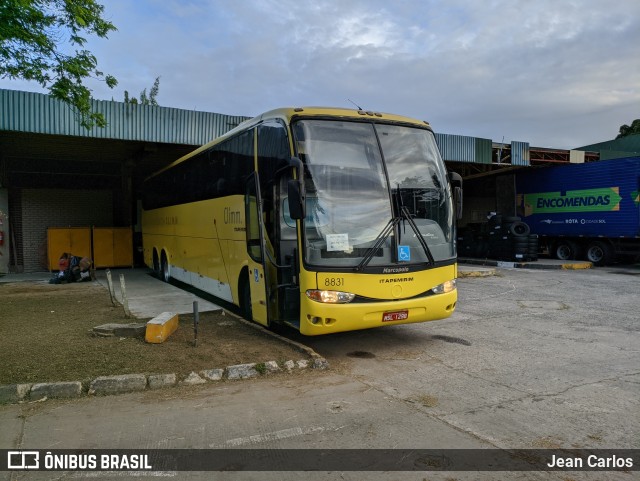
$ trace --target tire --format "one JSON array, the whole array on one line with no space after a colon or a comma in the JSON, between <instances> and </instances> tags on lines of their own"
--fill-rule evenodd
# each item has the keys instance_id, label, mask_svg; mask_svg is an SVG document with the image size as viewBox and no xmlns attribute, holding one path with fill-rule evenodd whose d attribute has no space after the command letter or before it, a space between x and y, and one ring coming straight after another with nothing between
<instances>
[{"instance_id":1,"label":"tire","mask_svg":"<svg viewBox=\"0 0 640 481\"><path fill-rule=\"evenodd\" d=\"M521 222L513 222L509 227L509 232L513 235L519 237L527 237L530 233L530 228L527 223Z\"/></svg>"},{"instance_id":2,"label":"tire","mask_svg":"<svg viewBox=\"0 0 640 481\"><path fill-rule=\"evenodd\" d=\"M154 248L153 255L153 268L154 276L159 279L161 279L161 268L159 259L157 251Z\"/></svg>"},{"instance_id":3,"label":"tire","mask_svg":"<svg viewBox=\"0 0 640 481\"><path fill-rule=\"evenodd\" d=\"M247 276L243 276L243 278L240 284L240 307L243 318L249 321L253 321L251 301L251 295L249 283Z\"/></svg>"},{"instance_id":4,"label":"tire","mask_svg":"<svg viewBox=\"0 0 640 481\"><path fill-rule=\"evenodd\" d=\"M169 283L171 278L170 271L170 266L167 259L166 254L163 250L163 252L161 258L161 278L164 282Z\"/></svg>"},{"instance_id":5,"label":"tire","mask_svg":"<svg viewBox=\"0 0 640 481\"><path fill-rule=\"evenodd\" d=\"M592 241L587 248L586 256L587 260L591 262L597 266L604 266L611 263L613 256L613 251L611 245L605 242L601 241Z\"/></svg>"},{"instance_id":6,"label":"tire","mask_svg":"<svg viewBox=\"0 0 640 481\"><path fill-rule=\"evenodd\" d=\"M503 220L501 215L496 215L492 217L488 220L488 222L489 226L494 227L500 226L502 224Z\"/></svg>"},{"instance_id":7,"label":"tire","mask_svg":"<svg viewBox=\"0 0 640 481\"><path fill-rule=\"evenodd\" d=\"M560 260L574 260L578 257L579 249L578 245L575 242L567 240L563 240L558 242L555 246L554 251L555 257Z\"/></svg>"},{"instance_id":8,"label":"tire","mask_svg":"<svg viewBox=\"0 0 640 481\"><path fill-rule=\"evenodd\" d=\"M512 241L512 245L515 247L528 247L532 244L531 243L526 237L514 237Z\"/></svg>"}]
</instances>

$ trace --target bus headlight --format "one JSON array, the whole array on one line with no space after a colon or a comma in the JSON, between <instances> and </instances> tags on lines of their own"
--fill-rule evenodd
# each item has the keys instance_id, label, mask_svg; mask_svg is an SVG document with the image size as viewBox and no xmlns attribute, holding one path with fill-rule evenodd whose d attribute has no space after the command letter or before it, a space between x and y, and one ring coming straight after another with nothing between
<instances>
[{"instance_id":1,"label":"bus headlight","mask_svg":"<svg viewBox=\"0 0 640 481\"><path fill-rule=\"evenodd\" d=\"M437 286L430 290L435 294L441 294L448 293L454 291L457 287L457 281L458 280L454 279L445 282Z\"/></svg>"},{"instance_id":2,"label":"bus headlight","mask_svg":"<svg viewBox=\"0 0 640 481\"><path fill-rule=\"evenodd\" d=\"M351 293L338 291L316 290L307 290L306 293L307 297L317 302L326 303L349 303L355 298L355 294Z\"/></svg>"}]
</instances>

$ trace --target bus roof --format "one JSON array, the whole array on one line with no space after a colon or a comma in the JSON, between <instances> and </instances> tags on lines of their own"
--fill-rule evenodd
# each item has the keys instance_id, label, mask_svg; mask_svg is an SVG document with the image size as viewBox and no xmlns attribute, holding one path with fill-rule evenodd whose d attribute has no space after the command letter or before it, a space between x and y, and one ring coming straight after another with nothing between
<instances>
[{"instance_id":1,"label":"bus roof","mask_svg":"<svg viewBox=\"0 0 640 481\"><path fill-rule=\"evenodd\" d=\"M161 169L150 176L151 177L171 168L180 163L243 131L247 130L267 120L276 119L284 120L288 124L294 117L324 117L341 118L355 120L366 118L375 120L408 124L412 124L423 127L431 128L430 124L426 121L422 121L417 119L394 114L382 113L373 111L342 108L322 107L285 107L271 110L243 122L233 129L196 149L173 162L169 165Z\"/></svg>"},{"instance_id":2,"label":"bus roof","mask_svg":"<svg viewBox=\"0 0 640 481\"><path fill-rule=\"evenodd\" d=\"M288 107L275 109L264 113L252 119L246 121L225 135L234 133L234 131L243 130L261 122L270 119L278 118L289 121L295 117L333 117L355 119L366 117L375 118L395 122L400 122L430 126L428 122L393 114L372 111L341 108L321 107Z\"/></svg>"}]
</instances>

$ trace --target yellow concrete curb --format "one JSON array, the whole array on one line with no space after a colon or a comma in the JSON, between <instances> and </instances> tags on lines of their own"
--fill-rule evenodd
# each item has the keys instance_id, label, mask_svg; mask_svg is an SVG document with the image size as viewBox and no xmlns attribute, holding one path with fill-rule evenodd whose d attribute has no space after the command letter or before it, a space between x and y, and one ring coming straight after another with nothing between
<instances>
[{"instance_id":1,"label":"yellow concrete curb","mask_svg":"<svg viewBox=\"0 0 640 481\"><path fill-rule=\"evenodd\" d=\"M591 269L593 265L591 262L583 262L581 263L563 264L562 267L563 270L576 270Z\"/></svg>"},{"instance_id":2,"label":"yellow concrete curb","mask_svg":"<svg viewBox=\"0 0 640 481\"><path fill-rule=\"evenodd\" d=\"M487 269L482 271L469 271L465 272L458 270L458 278L475 278L495 276L497 271L494 269Z\"/></svg>"}]
</instances>

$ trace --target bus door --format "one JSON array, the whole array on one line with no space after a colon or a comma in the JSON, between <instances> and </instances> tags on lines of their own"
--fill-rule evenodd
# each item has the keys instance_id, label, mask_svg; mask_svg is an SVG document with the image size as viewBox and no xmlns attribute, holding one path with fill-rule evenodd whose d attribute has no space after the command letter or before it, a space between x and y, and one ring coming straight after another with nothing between
<instances>
[{"instance_id":1,"label":"bus door","mask_svg":"<svg viewBox=\"0 0 640 481\"><path fill-rule=\"evenodd\" d=\"M296 220L292 218L289 210L288 183L294 177L291 175L283 175L278 182L278 209L276 213L278 225L279 260L281 264L279 271L278 307L279 319L299 330L300 318L300 296L298 254L298 237Z\"/></svg>"},{"instance_id":2,"label":"bus door","mask_svg":"<svg viewBox=\"0 0 640 481\"><path fill-rule=\"evenodd\" d=\"M276 181L262 186L260 182L263 177L257 172L249 177L245 198L247 227L247 247L250 259L249 264L251 301L254 320L267 326L274 322L287 322L297 328L299 324L299 287L297 281L297 236L296 221L291 219L288 211L287 182L290 176L276 176Z\"/></svg>"},{"instance_id":3,"label":"bus door","mask_svg":"<svg viewBox=\"0 0 640 481\"><path fill-rule=\"evenodd\" d=\"M289 225L283 223L284 218L289 216L284 214L284 209L288 211L287 198L287 181L292 178L294 169L302 166L292 162L287 128L281 120L269 120L257 127L257 169L259 176L259 189L261 196L263 263L265 272L268 316L270 322L286 322L295 324L299 322L299 288L297 284L297 244L296 223L289 218Z\"/></svg>"},{"instance_id":4,"label":"bus door","mask_svg":"<svg viewBox=\"0 0 640 481\"><path fill-rule=\"evenodd\" d=\"M250 296L251 317L257 322L266 326L270 325L270 320L267 303L269 284L265 267L265 245L262 209L262 199L260 193L259 174L255 172L248 177L245 192L245 208L246 230L247 250L249 255L248 270L248 280Z\"/></svg>"}]
</instances>

